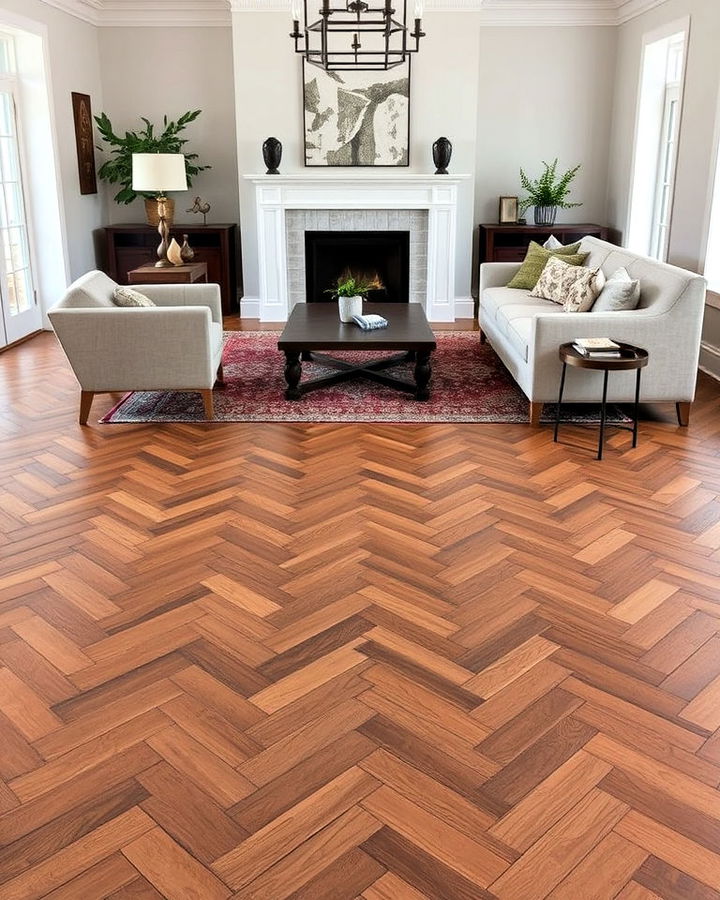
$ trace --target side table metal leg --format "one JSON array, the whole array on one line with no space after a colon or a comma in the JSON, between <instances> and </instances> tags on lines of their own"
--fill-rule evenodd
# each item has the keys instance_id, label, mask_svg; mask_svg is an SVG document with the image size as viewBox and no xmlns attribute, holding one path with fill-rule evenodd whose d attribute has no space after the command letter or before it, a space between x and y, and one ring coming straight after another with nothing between
<instances>
[{"instance_id":1,"label":"side table metal leg","mask_svg":"<svg viewBox=\"0 0 720 900\"><path fill-rule=\"evenodd\" d=\"M301 369L300 354L296 352L285 351L286 363L284 372L287 385L285 396L287 400L298 400L302 396L298 386L301 378Z\"/></svg>"},{"instance_id":2,"label":"side table metal leg","mask_svg":"<svg viewBox=\"0 0 720 900\"><path fill-rule=\"evenodd\" d=\"M641 380L641 375L642 369L638 368L636 375L636 386L634 408L633 437L632 445L633 449L637 447L638 431L638 419L639 403Z\"/></svg>"},{"instance_id":3,"label":"side table metal leg","mask_svg":"<svg viewBox=\"0 0 720 900\"><path fill-rule=\"evenodd\" d=\"M597 459L602 461L603 454L604 436L605 430L606 414L607 391L609 370L605 369L604 373L602 402L601 409L601 416L599 442Z\"/></svg>"},{"instance_id":4,"label":"side table metal leg","mask_svg":"<svg viewBox=\"0 0 720 900\"><path fill-rule=\"evenodd\" d=\"M561 410L566 374L567 364L563 363L556 413L553 442L557 442L560 422Z\"/></svg>"}]
</instances>

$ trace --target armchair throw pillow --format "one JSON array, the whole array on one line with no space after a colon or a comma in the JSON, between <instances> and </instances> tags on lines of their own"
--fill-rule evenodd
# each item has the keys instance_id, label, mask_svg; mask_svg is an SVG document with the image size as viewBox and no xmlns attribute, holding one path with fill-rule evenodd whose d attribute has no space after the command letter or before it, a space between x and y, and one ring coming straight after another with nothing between
<instances>
[{"instance_id":1,"label":"armchair throw pillow","mask_svg":"<svg viewBox=\"0 0 720 900\"><path fill-rule=\"evenodd\" d=\"M121 307L156 307L155 303L142 293L129 287L119 286L114 289L112 298L115 305Z\"/></svg>"}]
</instances>

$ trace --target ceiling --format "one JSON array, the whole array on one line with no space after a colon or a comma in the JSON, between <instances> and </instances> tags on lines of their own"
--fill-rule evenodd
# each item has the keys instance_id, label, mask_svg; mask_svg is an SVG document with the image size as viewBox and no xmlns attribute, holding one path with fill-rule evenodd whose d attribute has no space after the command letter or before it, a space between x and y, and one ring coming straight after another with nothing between
<instances>
[{"instance_id":1,"label":"ceiling","mask_svg":"<svg viewBox=\"0 0 720 900\"><path fill-rule=\"evenodd\" d=\"M289 0L43 0L48 4L97 26L226 26L231 22L231 12L289 11ZM619 25L667 0L425 0L426 10L453 11L479 11L485 25Z\"/></svg>"}]
</instances>

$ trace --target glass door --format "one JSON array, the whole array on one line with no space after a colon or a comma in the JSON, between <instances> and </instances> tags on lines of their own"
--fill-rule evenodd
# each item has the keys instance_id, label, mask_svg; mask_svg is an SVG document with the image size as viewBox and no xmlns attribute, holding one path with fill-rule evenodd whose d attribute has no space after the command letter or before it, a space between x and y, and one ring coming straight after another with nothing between
<instances>
[{"instance_id":1,"label":"glass door","mask_svg":"<svg viewBox=\"0 0 720 900\"><path fill-rule=\"evenodd\" d=\"M22 145L16 110L15 86L12 80L0 79L0 306L2 314L2 338L6 345L42 328L42 316L37 300L33 274L30 231L25 200L22 172Z\"/></svg>"}]
</instances>

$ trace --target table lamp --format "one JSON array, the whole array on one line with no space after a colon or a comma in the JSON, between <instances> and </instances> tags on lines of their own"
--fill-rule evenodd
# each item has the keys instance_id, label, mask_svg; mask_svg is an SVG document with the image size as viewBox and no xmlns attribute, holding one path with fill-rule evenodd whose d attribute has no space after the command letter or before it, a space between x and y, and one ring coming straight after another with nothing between
<instances>
[{"instance_id":1,"label":"table lamp","mask_svg":"<svg viewBox=\"0 0 720 900\"><path fill-rule=\"evenodd\" d=\"M183 191L188 189L184 154L166 153L140 153L132 155L132 189L138 192L153 193L157 195L159 219L158 231L161 241L157 251L158 259L155 267L167 267L172 265L167 256L169 233L166 217L166 191Z\"/></svg>"}]
</instances>

